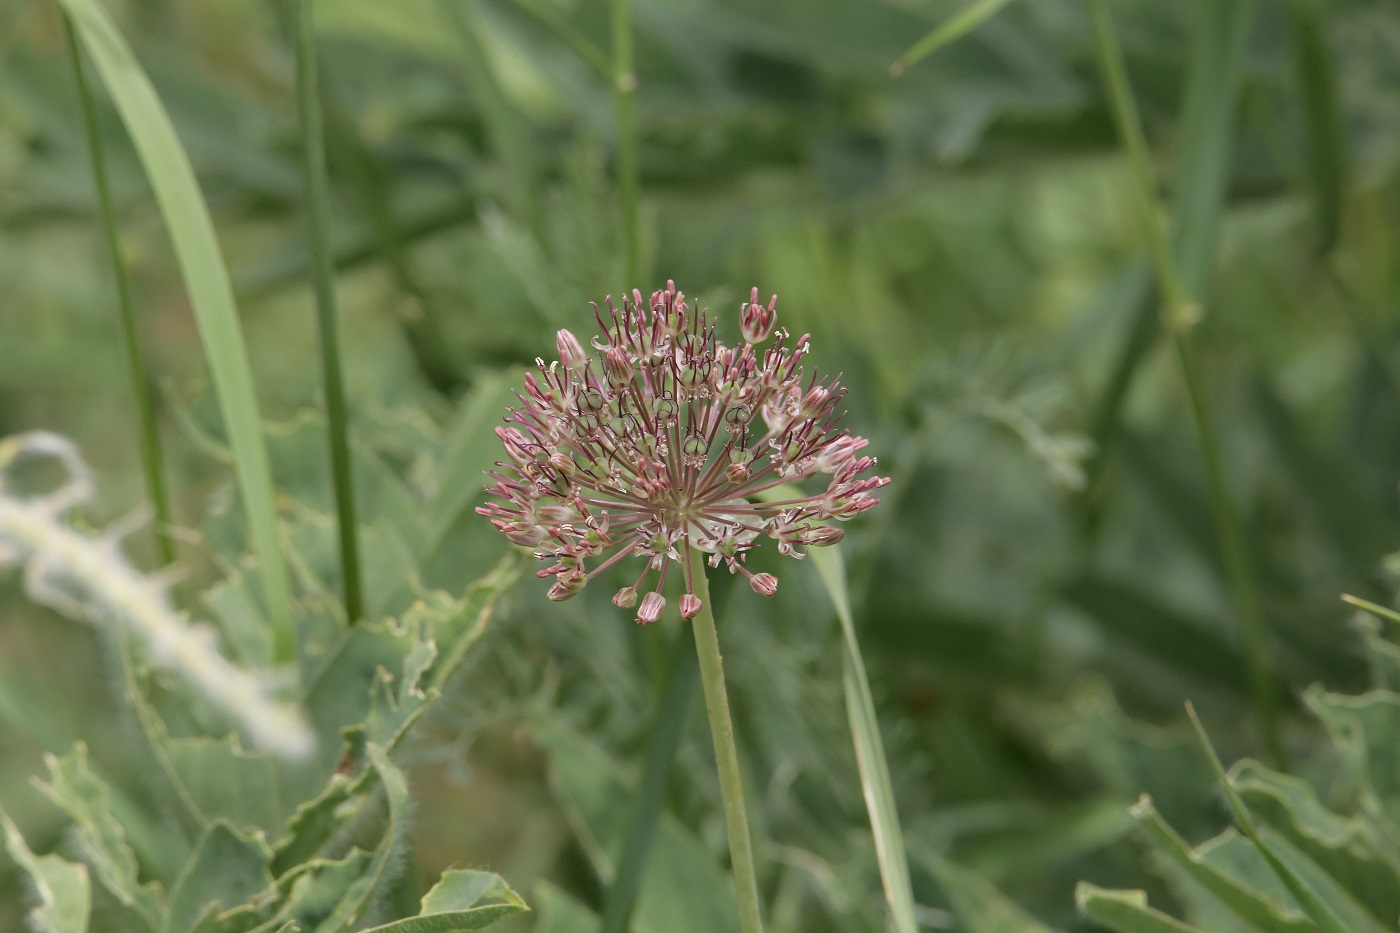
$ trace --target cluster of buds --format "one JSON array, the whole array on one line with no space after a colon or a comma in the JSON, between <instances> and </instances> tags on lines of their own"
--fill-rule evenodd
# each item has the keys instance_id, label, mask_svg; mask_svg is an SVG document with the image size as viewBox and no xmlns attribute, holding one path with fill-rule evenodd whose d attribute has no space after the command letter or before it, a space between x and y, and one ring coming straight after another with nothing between
<instances>
[{"instance_id":1,"label":"cluster of buds","mask_svg":"<svg viewBox=\"0 0 1400 933\"><path fill-rule=\"evenodd\" d=\"M879 501L871 494L889 479L868 475L876 460L861 454L868 441L836 430L843 391L836 381L805 376L801 363L810 348L806 334L791 343L785 330L776 330L776 296L763 306L756 287L739 312L743 344L732 348L717 340L707 310L691 308L672 282L645 302L637 290L618 307L609 299L594 312L603 334L592 341L597 358L567 329L557 332L558 360L526 375L524 391L498 431L509 461L497 463L486 491L501 500L477 509L513 542L531 549L551 565L537 574L555 579L548 596L559 601L577 594L587 581L630 555L645 559L638 581L619 590L612 600L622 608L635 608L642 624L658 620L667 602L661 592L672 561L684 567L685 593L678 602L682 618L691 619L702 609L691 574L693 550L707 554L709 565L745 575L756 592L771 597L776 593L777 578L745 568L746 554L762 536L775 540L780 553L801 559L805 548L835 544L844 533L829 521L846 521ZM755 502L766 491L817 475L830 477L823 492ZM655 586L638 599L653 570Z\"/></svg>"}]
</instances>

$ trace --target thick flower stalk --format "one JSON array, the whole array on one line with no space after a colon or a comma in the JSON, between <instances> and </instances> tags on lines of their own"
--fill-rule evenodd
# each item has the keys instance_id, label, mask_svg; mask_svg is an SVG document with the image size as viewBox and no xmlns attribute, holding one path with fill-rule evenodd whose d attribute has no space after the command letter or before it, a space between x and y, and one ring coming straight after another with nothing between
<instances>
[{"instance_id":1,"label":"thick flower stalk","mask_svg":"<svg viewBox=\"0 0 1400 933\"><path fill-rule=\"evenodd\" d=\"M181 674L213 704L238 722L258 747L291 759L305 758L314 748L314 736L299 708L275 700L265 679L228 661L218 652L216 635L209 627L193 625L171 607L161 580L141 575L120 553L115 535L93 539L66 525L63 515L90 498L93 490L89 472L70 440L49 432L32 432L0 439L0 569L23 565L26 591L33 600L70 617L125 627L145 642L154 663ZM67 483L44 496L23 498L6 489L4 469L21 457L55 459L68 473Z\"/></svg>"},{"instance_id":2,"label":"thick flower stalk","mask_svg":"<svg viewBox=\"0 0 1400 933\"><path fill-rule=\"evenodd\" d=\"M718 340L707 310L691 308L672 282L645 302L637 290L617 308L610 298L594 313L603 333L592 341L595 357L569 330L557 332L558 360L526 375L524 392L498 432L509 460L497 464L487 491L501 500L477 509L514 543L531 548L551 565L537 574L555 579L548 596L559 601L577 594L590 579L632 555L646 560L639 578L612 597L619 607L636 608L640 624L658 620L667 604L662 591L672 564L679 564L686 583L678 605L683 619L693 619L701 609L690 555L698 550L711 565L746 575L755 592L772 597L778 588L774 574L749 572L745 557L761 538L773 538L780 553L801 559L807 547L835 544L844 534L832 521L846 521L878 502L872 493L889 482L887 477L867 476L876 460L860 454L868 441L838 429L843 391L836 380L807 376L801 363L810 349L807 334L792 342L786 330L776 330L776 296L762 305L756 287L739 311L742 343L731 347ZM812 477L827 477L824 491L768 502L752 501L761 492Z\"/></svg>"}]
</instances>

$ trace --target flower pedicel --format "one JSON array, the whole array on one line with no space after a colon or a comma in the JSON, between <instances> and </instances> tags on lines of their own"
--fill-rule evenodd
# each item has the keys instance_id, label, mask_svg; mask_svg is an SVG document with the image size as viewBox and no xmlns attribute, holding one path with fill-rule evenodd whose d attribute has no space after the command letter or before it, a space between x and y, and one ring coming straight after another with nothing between
<instances>
[{"instance_id":1,"label":"flower pedicel","mask_svg":"<svg viewBox=\"0 0 1400 933\"><path fill-rule=\"evenodd\" d=\"M609 298L595 315L605 334L593 340L596 359L568 329L557 332L558 361L526 375L524 394L497 431L509 459L496 465L488 492L501 500L476 509L515 544L535 548L537 558L554 562L537 575L556 577L549 598L562 601L578 593L589 579L631 555L647 560L635 584L621 588L612 600L621 608L637 607L640 624L658 620L667 604L661 591L672 562L680 563L687 578L680 615L691 620L702 608L690 573L692 548L708 554L708 563L745 574L756 592L772 597L778 585L772 573L751 573L744 565L746 553L764 536L775 539L780 553L802 558L805 547L835 544L844 533L829 521L846 521L878 502L871 492L889 483L888 477L862 476L875 466L875 458L859 455L867 440L836 429L843 390L836 381L806 376L800 363L810 349L807 334L789 345L786 330L776 330L776 296L762 306L756 287L739 311L743 344L732 348L717 340L706 309L693 310L670 281L645 304L637 290L618 309ZM768 502L749 501L754 495L819 474L830 478L824 492ZM638 597L652 571L657 571L654 588Z\"/></svg>"}]
</instances>

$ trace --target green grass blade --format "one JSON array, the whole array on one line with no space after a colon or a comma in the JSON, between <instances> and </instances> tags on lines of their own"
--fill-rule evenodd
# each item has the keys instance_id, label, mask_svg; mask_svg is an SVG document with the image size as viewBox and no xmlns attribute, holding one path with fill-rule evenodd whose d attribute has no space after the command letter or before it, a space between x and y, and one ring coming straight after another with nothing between
<instances>
[{"instance_id":1,"label":"green grass blade","mask_svg":"<svg viewBox=\"0 0 1400 933\"><path fill-rule=\"evenodd\" d=\"M914 64L946 45L962 37L1006 6L1011 0L976 0L965 8L931 31L891 64L890 69L891 76L898 77Z\"/></svg>"},{"instance_id":2,"label":"green grass blade","mask_svg":"<svg viewBox=\"0 0 1400 933\"><path fill-rule=\"evenodd\" d=\"M122 338L138 414L140 446L147 491L155 517L155 540L160 564L169 566L174 560L174 541L170 534L171 514L150 377L140 336L129 278L122 255L116 214L111 195L104 149L96 115L96 108L84 73L80 47L71 22L65 15L63 21L75 82L81 103L84 125L104 229L113 266L113 274L120 316Z\"/></svg>"},{"instance_id":3,"label":"green grass blade","mask_svg":"<svg viewBox=\"0 0 1400 933\"><path fill-rule=\"evenodd\" d=\"M1257 0L1222 0L1199 7L1201 20L1195 41L1181 121L1183 143L1178 160L1174 210L1177 269L1187 298L1198 301L1211 268L1219 220L1226 195L1235 122L1249 41L1255 20Z\"/></svg>"},{"instance_id":4,"label":"green grass blade","mask_svg":"<svg viewBox=\"0 0 1400 933\"><path fill-rule=\"evenodd\" d=\"M605 52L571 24L549 4L541 3L536 0L512 0L514 5L535 19L568 47L601 78L608 80L612 76L613 64Z\"/></svg>"},{"instance_id":5,"label":"green grass blade","mask_svg":"<svg viewBox=\"0 0 1400 933\"><path fill-rule=\"evenodd\" d=\"M248 359L228 276L209 213L188 158L152 85L103 8L93 0L59 0L96 66L130 134L155 193L186 284L227 431L274 634L275 660L282 664L295 660L295 637L288 576L279 545L273 484Z\"/></svg>"},{"instance_id":6,"label":"green grass blade","mask_svg":"<svg viewBox=\"0 0 1400 933\"><path fill-rule=\"evenodd\" d=\"M348 623L360 621L364 612L355 496L344 385L340 355L335 289L330 258L327 175L314 28L314 0L297 0L296 42L297 91L302 134L302 155L307 190L310 243L313 260L313 282L322 364L323 388L327 409L329 452L337 517L344 606Z\"/></svg>"},{"instance_id":7,"label":"green grass blade","mask_svg":"<svg viewBox=\"0 0 1400 933\"><path fill-rule=\"evenodd\" d=\"M1364 599L1348 594L1344 594L1340 597L1342 601L1379 617L1400 623L1400 613Z\"/></svg>"},{"instance_id":8,"label":"green grass blade","mask_svg":"<svg viewBox=\"0 0 1400 933\"><path fill-rule=\"evenodd\" d=\"M839 545L811 549L808 553L837 614L844 644L843 687L852 736L885 896L897 933L917 933L918 928L907 854L904 844L888 764L862 655L856 635L844 564ZM802 494L796 485L786 484L760 493L758 497L768 501L782 501Z\"/></svg>"},{"instance_id":9,"label":"green grass blade","mask_svg":"<svg viewBox=\"0 0 1400 933\"><path fill-rule=\"evenodd\" d=\"M869 683L855 630L840 545L810 550L809 555L833 604L841 627L844 647L843 684L849 721L887 903L898 933L918 933L908 864L889 771Z\"/></svg>"},{"instance_id":10,"label":"green grass blade","mask_svg":"<svg viewBox=\"0 0 1400 933\"><path fill-rule=\"evenodd\" d=\"M648 864L647 857L660 820L666 788L692 706L698 683L699 668L689 633L682 628L677 634L667 665L664 681L666 688L659 702L640 782L633 799L624 845L613 881L606 895L602 933L625 933Z\"/></svg>"},{"instance_id":11,"label":"green grass blade","mask_svg":"<svg viewBox=\"0 0 1400 933\"><path fill-rule=\"evenodd\" d=\"M1228 487L1219 437L1207 402L1190 331L1200 315L1199 306L1182 281L1165 229L1144 131L1128 81L1123 55L1104 0L1089 0L1097 46L1115 119L1133 173L1141 218L1163 299L1167 323L1199 437L1209 487L1211 508L1235 610L1241 625L1260 732L1271 762L1282 770L1285 766L1285 754L1279 723L1269 633L1256 588L1252 561L1242 526Z\"/></svg>"},{"instance_id":12,"label":"green grass blade","mask_svg":"<svg viewBox=\"0 0 1400 933\"><path fill-rule=\"evenodd\" d=\"M1335 69L1328 47L1327 14L1314 0L1291 0L1289 7L1292 28L1293 46L1305 126L1308 165L1314 187L1317 206L1318 248L1320 253L1329 253L1336 244L1340 229L1346 170L1346 143Z\"/></svg>"}]
</instances>

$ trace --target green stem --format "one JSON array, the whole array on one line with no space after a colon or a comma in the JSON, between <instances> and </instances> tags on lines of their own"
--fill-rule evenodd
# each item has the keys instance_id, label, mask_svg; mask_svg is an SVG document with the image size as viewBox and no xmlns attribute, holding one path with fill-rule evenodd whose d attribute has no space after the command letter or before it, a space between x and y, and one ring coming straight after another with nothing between
<instances>
[{"instance_id":1,"label":"green stem","mask_svg":"<svg viewBox=\"0 0 1400 933\"><path fill-rule=\"evenodd\" d=\"M327 411L330 458L339 532L340 557L347 621L354 623L364 616L357 523L345 397L339 349L337 315L330 257L324 134L319 94L314 32L314 0L297 0L296 40L297 90L302 129L303 166L306 180L315 297Z\"/></svg>"},{"instance_id":2,"label":"green stem","mask_svg":"<svg viewBox=\"0 0 1400 933\"><path fill-rule=\"evenodd\" d=\"M461 52L460 58L469 93L475 96L489 131L493 153L506 170L513 208L533 226L536 219L534 203L535 150L531 143L529 128L506 94L488 60L486 38L482 36L475 11L469 14L462 0L440 0L441 9L457 36Z\"/></svg>"},{"instance_id":3,"label":"green stem","mask_svg":"<svg viewBox=\"0 0 1400 933\"><path fill-rule=\"evenodd\" d=\"M513 0L514 5L535 19L564 43L601 78L609 79L612 74L613 65L605 52L569 23L549 5L530 0Z\"/></svg>"},{"instance_id":4,"label":"green stem","mask_svg":"<svg viewBox=\"0 0 1400 933\"><path fill-rule=\"evenodd\" d=\"M1165 315L1201 444L1215 525L1236 612L1242 621L1247 666L1264 744L1275 768L1287 766L1275 696L1275 677L1270 658L1269 633L1257 593L1246 538L1227 484L1219 438L1208 408L1195 351L1188 334L1200 315L1200 306L1188 299L1164 228L1145 137L1128 82L1124 62L1104 0L1089 0L1101 62L1107 81L1116 122L1133 171L1143 224L1165 307Z\"/></svg>"},{"instance_id":5,"label":"green stem","mask_svg":"<svg viewBox=\"0 0 1400 933\"><path fill-rule=\"evenodd\" d=\"M147 489L155 516L155 534L158 558L163 566L174 562L174 542L170 535L171 515L153 399L145 356L142 348L129 279L122 256L116 214L111 196L104 151L92 96L84 74L78 39L66 14L63 19L70 59L80 99L85 129L105 234L111 256L120 314L122 337L138 413L141 451Z\"/></svg>"},{"instance_id":6,"label":"green stem","mask_svg":"<svg viewBox=\"0 0 1400 933\"><path fill-rule=\"evenodd\" d=\"M640 242L639 209L638 145L635 114L636 77L633 68L633 48L630 0L610 0L613 52L613 74L618 130L618 173L624 241L624 269L626 289L638 287Z\"/></svg>"},{"instance_id":7,"label":"green stem","mask_svg":"<svg viewBox=\"0 0 1400 933\"><path fill-rule=\"evenodd\" d=\"M763 933L753 855L738 758L723 671L720 650L702 553L693 549L690 556L690 568L695 593L701 601L701 609L692 622L707 715L715 751L742 933Z\"/></svg>"}]
</instances>

